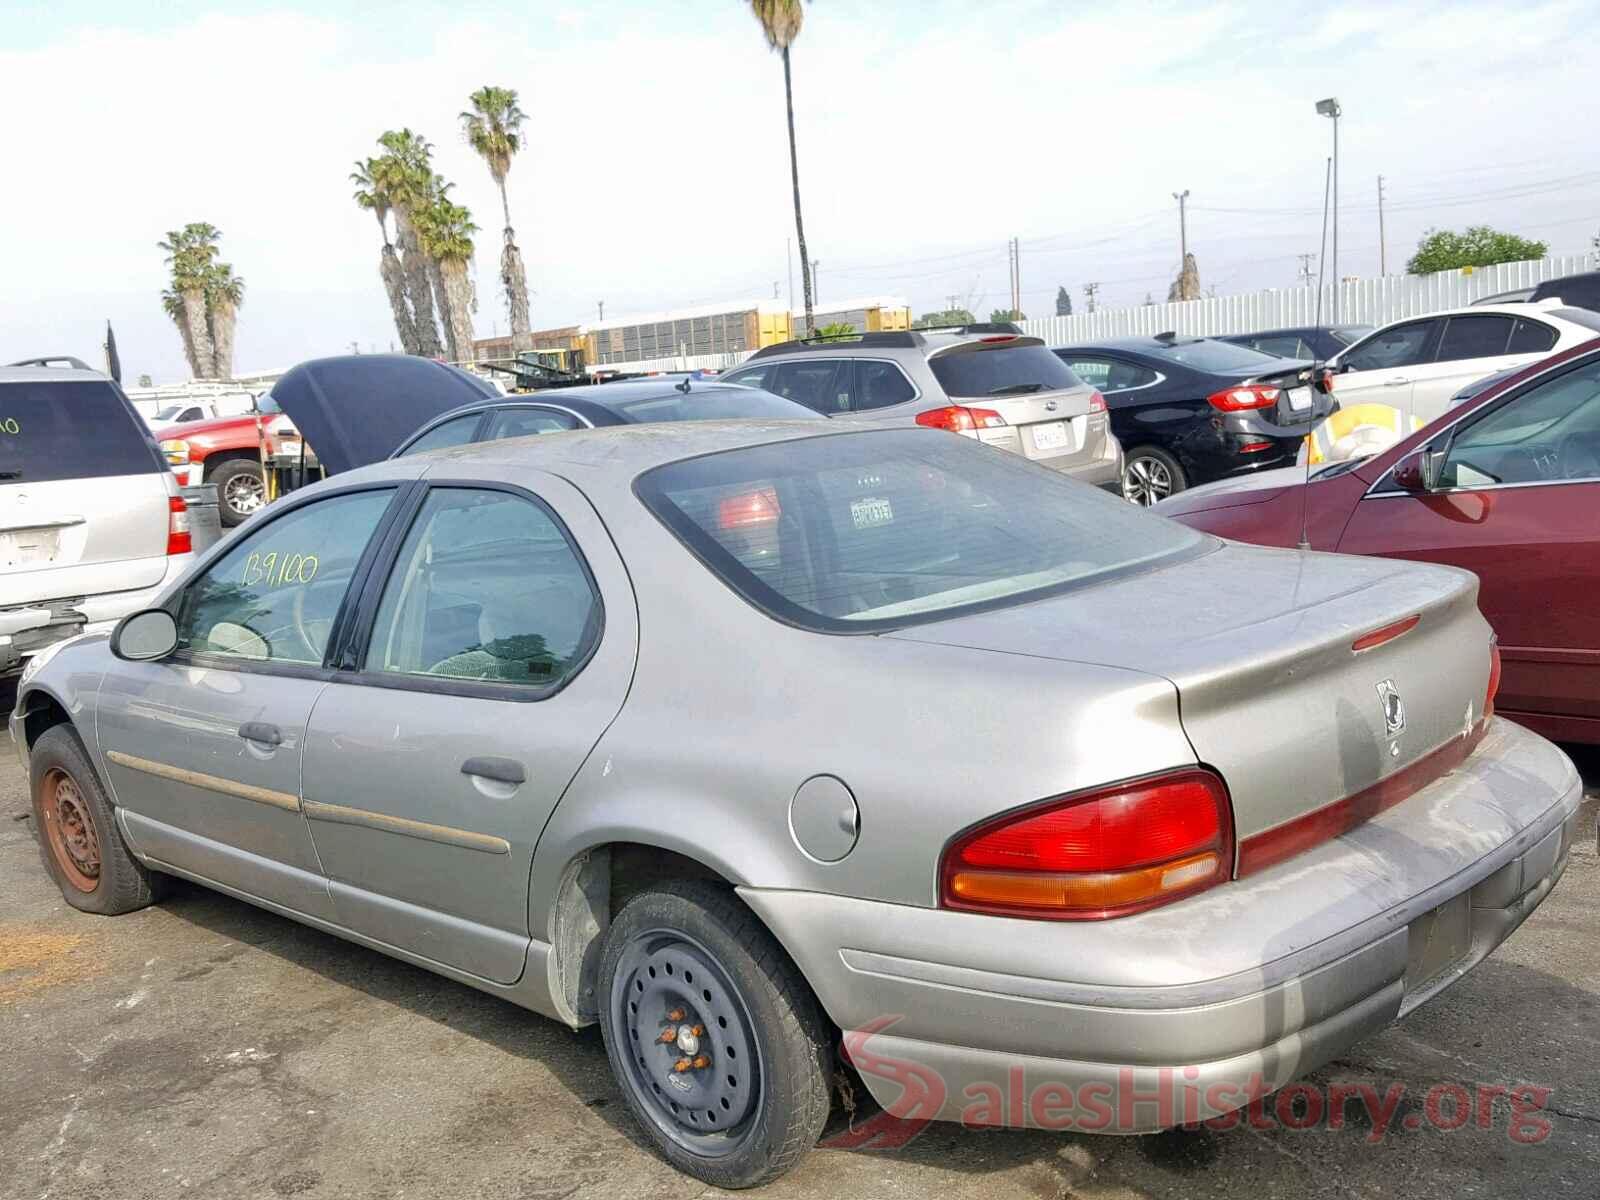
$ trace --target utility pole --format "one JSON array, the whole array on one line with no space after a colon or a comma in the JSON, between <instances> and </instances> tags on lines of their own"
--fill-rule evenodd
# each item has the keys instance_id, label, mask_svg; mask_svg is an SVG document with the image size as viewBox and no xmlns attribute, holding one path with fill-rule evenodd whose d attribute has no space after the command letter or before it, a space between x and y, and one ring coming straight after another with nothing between
<instances>
[{"instance_id":1,"label":"utility pole","mask_svg":"<svg viewBox=\"0 0 1600 1200\"><path fill-rule=\"evenodd\" d=\"M792 315L794 304L793 261L792 248L792 239L786 237L786 257L788 276L788 306Z\"/></svg>"},{"instance_id":2,"label":"utility pole","mask_svg":"<svg viewBox=\"0 0 1600 1200\"><path fill-rule=\"evenodd\" d=\"M1191 191L1187 189L1180 193L1176 192L1172 193L1174 199L1178 201L1180 212L1180 273L1186 269L1187 263L1186 210L1186 201Z\"/></svg>"},{"instance_id":3,"label":"utility pole","mask_svg":"<svg viewBox=\"0 0 1600 1200\"><path fill-rule=\"evenodd\" d=\"M1384 178L1380 173L1377 177L1378 209L1378 218L1380 237L1380 275L1386 275L1386 250L1384 226Z\"/></svg>"},{"instance_id":4,"label":"utility pole","mask_svg":"<svg viewBox=\"0 0 1600 1200\"><path fill-rule=\"evenodd\" d=\"M773 283L773 299L775 300L779 298L780 294L780 282L775 280Z\"/></svg>"},{"instance_id":5,"label":"utility pole","mask_svg":"<svg viewBox=\"0 0 1600 1200\"><path fill-rule=\"evenodd\" d=\"M1011 298L1010 309L1015 314L1020 314L1020 243L1018 238L1014 237L1008 241L1008 255L1010 267Z\"/></svg>"},{"instance_id":6,"label":"utility pole","mask_svg":"<svg viewBox=\"0 0 1600 1200\"><path fill-rule=\"evenodd\" d=\"M1307 252L1298 255L1301 264L1298 274L1298 278L1302 285L1309 286L1312 278L1311 269L1311 261L1316 258L1316 254Z\"/></svg>"},{"instance_id":7,"label":"utility pole","mask_svg":"<svg viewBox=\"0 0 1600 1200\"><path fill-rule=\"evenodd\" d=\"M810 264L811 280L811 287L813 300L814 312L820 307L820 296L819 285L817 281L817 271L820 260L816 259L812 259Z\"/></svg>"},{"instance_id":8,"label":"utility pole","mask_svg":"<svg viewBox=\"0 0 1600 1200\"><path fill-rule=\"evenodd\" d=\"M605 302L602 300L598 302L598 322L604 322L604 312Z\"/></svg>"},{"instance_id":9,"label":"utility pole","mask_svg":"<svg viewBox=\"0 0 1600 1200\"><path fill-rule=\"evenodd\" d=\"M1087 305L1087 312L1092 313L1096 311L1096 306L1095 295L1100 285L1098 282L1091 282L1084 285L1084 293L1086 297Z\"/></svg>"},{"instance_id":10,"label":"utility pole","mask_svg":"<svg viewBox=\"0 0 1600 1200\"><path fill-rule=\"evenodd\" d=\"M1332 274L1334 285L1332 320L1335 325L1340 322L1341 292L1341 278L1339 273L1338 238L1339 175L1338 170L1339 148L1339 119L1342 115L1342 108L1337 99L1330 97L1316 103L1317 114L1332 118L1333 130L1331 168L1331 195L1332 229L1331 249L1332 259Z\"/></svg>"}]
</instances>

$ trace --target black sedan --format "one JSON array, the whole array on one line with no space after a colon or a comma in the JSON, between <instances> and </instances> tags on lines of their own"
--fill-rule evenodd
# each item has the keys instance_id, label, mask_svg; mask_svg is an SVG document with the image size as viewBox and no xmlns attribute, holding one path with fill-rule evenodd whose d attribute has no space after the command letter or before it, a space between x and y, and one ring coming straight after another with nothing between
<instances>
[{"instance_id":1,"label":"black sedan","mask_svg":"<svg viewBox=\"0 0 1600 1200\"><path fill-rule=\"evenodd\" d=\"M797 403L762 390L688 378L660 377L488 398L445 412L421 427L393 452L395 457L469 443L588 428L667 421L745 419L768 420L827 420L821 415Z\"/></svg>"},{"instance_id":2,"label":"black sedan","mask_svg":"<svg viewBox=\"0 0 1600 1200\"><path fill-rule=\"evenodd\" d=\"M1103 393L1110 413L1112 431L1125 449L1122 488L1124 498L1147 507L1188 487L1243 473L1293 464L1304 436L1334 408L1331 398L1313 387L1311 361L1288 361L1214 339L1164 333L1149 337L1129 337L1055 350L1074 373Z\"/></svg>"},{"instance_id":3,"label":"black sedan","mask_svg":"<svg viewBox=\"0 0 1600 1200\"><path fill-rule=\"evenodd\" d=\"M1268 355L1295 360L1305 359L1324 361L1341 352L1373 330L1372 325L1342 325L1281 328L1220 337L1219 340L1246 347Z\"/></svg>"}]
</instances>

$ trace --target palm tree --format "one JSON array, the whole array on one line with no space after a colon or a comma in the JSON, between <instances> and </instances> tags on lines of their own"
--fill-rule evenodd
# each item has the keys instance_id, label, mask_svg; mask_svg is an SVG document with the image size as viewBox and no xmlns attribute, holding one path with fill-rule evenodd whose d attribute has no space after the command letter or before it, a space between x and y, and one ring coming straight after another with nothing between
<instances>
[{"instance_id":1,"label":"palm tree","mask_svg":"<svg viewBox=\"0 0 1600 1200\"><path fill-rule=\"evenodd\" d=\"M464 348L457 345L455 335L457 327L454 322L452 302L438 257L429 250L427 239L422 239L422 246L434 303L443 335L445 357L453 362L473 357L471 346ZM430 219L437 221L439 216L431 211L440 203L448 203L448 194L454 185L435 173L430 173L424 205L420 212L426 215L418 217L419 235L423 221Z\"/></svg>"},{"instance_id":2,"label":"palm tree","mask_svg":"<svg viewBox=\"0 0 1600 1200\"><path fill-rule=\"evenodd\" d=\"M180 334L186 359L192 378L202 378L192 333L186 318L182 297L175 287L162 291L161 299L164 311L172 319Z\"/></svg>"},{"instance_id":3,"label":"palm tree","mask_svg":"<svg viewBox=\"0 0 1600 1200\"><path fill-rule=\"evenodd\" d=\"M780 52L783 63L796 235L801 263L806 327L808 335L814 332L813 283L802 221L793 107L790 55L790 48L800 32L803 19L802 0L750 0L752 12L761 25L770 49Z\"/></svg>"},{"instance_id":4,"label":"palm tree","mask_svg":"<svg viewBox=\"0 0 1600 1200\"><path fill-rule=\"evenodd\" d=\"M205 290L206 303L215 357L216 377L222 379L233 379L234 335L238 309L243 303L244 281L234 273L230 263L214 263L208 272Z\"/></svg>"},{"instance_id":5,"label":"palm tree","mask_svg":"<svg viewBox=\"0 0 1600 1200\"><path fill-rule=\"evenodd\" d=\"M388 216L392 206L389 196L379 181L382 171L376 159L368 157L365 161L357 161L349 180L357 185L353 198L359 206L375 213L384 237L380 272L402 348L406 354L414 355L419 353L417 332L407 296L403 270L388 232Z\"/></svg>"},{"instance_id":6,"label":"palm tree","mask_svg":"<svg viewBox=\"0 0 1600 1200\"><path fill-rule=\"evenodd\" d=\"M181 302L184 323L188 331L187 347L192 346L191 366L197 379L216 378L216 359L207 319L206 288L210 269L218 251L216 244L221 232L207 223L188 223L182 230L168 232L166 241L158 243L158 248L167 252L166 264L172 268L172 285Z\"/></svg>"},{"instance_id":7,"label":"palm tree","mask_svg":"<svg viewBox=\"0 0 1600 1200\"><path fill-rule=\"evenodd\" d=\"M524 349L530 329L529 300L525 268L515 237L509 212L506 182L512 159L522 146L521 126L527 115L519 108L517 92L513 89L485 85L469 96L471 110L460 113L464 134L471 147L485 160L501 195L504 220L501 278L506 294L513 345L517 349Z\"/></svg>"},{"instance_id":8,"label":"palm tree","mask_svg":"<svg viewBox=\"0 0 1600 1200\"><path fill-rule=\"evenodd\" d=\"M438 265L448 299L450 337L459 360L470 361L473 355L472 290L468 272L474 249L472 235L479 231L466 207L454 204L440 193L428 208L417 215L418 232L424 249Z\"/></svg>"},{"instance_id":9,"label":"palm tree","mask_svg":"<svg viewBox=\"0 0 1600 1200\"><path fill-rule=\"evenodd\" d=\"M421 249L414 217L427 205L433 177L430 164L431 144L408 128L384 132L378 140L386 153L374 161L374 180L386 194L395 217L400 256L417 337L418 353L430 357L438 357L442 350L436 323L426 254Z\"/></svg>"}]
</instances>

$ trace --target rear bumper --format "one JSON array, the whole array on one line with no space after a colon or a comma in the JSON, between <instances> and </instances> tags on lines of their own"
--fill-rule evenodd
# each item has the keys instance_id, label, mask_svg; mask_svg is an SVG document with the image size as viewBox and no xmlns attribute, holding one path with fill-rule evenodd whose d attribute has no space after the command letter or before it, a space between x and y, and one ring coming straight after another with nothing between
<instances>
[{"instance_id":1,"label":"rear bumper","mask_svg":"<svg viewBox=\"0 0 1600 1200\"><path fill-rule=\"evenodd\" d=\"M53 600L43 600L0 612L0 678L20 672L27 658L53 644L84 633L108 632L122 617L153 605L162 591L189 567L193 554L166 556L163 576L155 585L137 589Z\"/></svg>"},{"instance_id":2,"label":"rear bumper","mask_svg":"<svg viewBox=\"0 0 1600 1200\"><path fill-rule=\"evenodd\" d=\"M1464 765L1405 802L1331 842L1260 873L1164 909L1102 923L1033 922L792 892L741 891L795 958L849 1043L870 1091L897 1116L992 1122L993 1114L973 1115L985 1095L1002 1099L1005 1124L1138 1133L1229 1112L1313 1069L1455 982L1503 941L1547 895L1565 868L1583 789L1568 759L1547 741L1499 720ZM1459 923L1448 957L1422 952L1446 919ZM921 1079L911 1099L904 1082Z\"/></svg>"}]
</instances>

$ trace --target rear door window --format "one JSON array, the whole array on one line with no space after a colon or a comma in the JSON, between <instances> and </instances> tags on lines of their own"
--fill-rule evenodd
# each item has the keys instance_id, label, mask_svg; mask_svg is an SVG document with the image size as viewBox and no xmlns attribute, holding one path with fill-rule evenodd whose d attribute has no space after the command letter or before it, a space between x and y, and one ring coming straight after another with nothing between
<instances>
[{"instance_id":1,"label":"rear door window","mask_svg":"<svg viewBox=\"0 0 1600 1200\"><path fill-rule=\"evenodd\" d=\"M482 417L482 413L472 413L442 423L417 438L400 452L402 456L462 445L470 443Z\"/></svg>"},{"instance_id":2,"label":"rear door window","mask_svg":"<svg viewBox=\"0 0 1600 1200\"><path fill-rule=\"evenodd\" d=\"M910 401L916 396L916 389L900 368L892 362L861 359L855 362L856 381L855 406L858 411L889 407Z\"/></svg>"},{"instance_id":3,"label":"rear door window","mask_svg":"<svg viewBox=\"0 0 1600 1200\"><path fill-rule=\"evenodd\" d=\"M577 417L556 410L540 408L515 408L498 412L493 418L485 440L495 440L573 430L581 427Z\"/></svg>"},{"instance_id":4,"label":"rear door window","mask_svg":"<svg viewBox=\"0 0 1600 1200\"><path fill-rule=\"evenodd\" d=\"M1142 388L1157 381L1160 377L1154 370L1124 361L1097 357L1071 357L1066 360L1069 367L1078 378L1107 395L1118 392Z\"/></svg>"},{"instance_id":5,"label":"rear door window","mask_svg":"<svg viewBox=\"0 0 1600 1200\"><path fill-rule=\"evenodd\" d=\"M1411 322L1384 330L1355 346L1342 357L1341 362L1347 369L1358 371L1390 369L1412 365L1433 359L1430 351L1439 323L1436 319Z\"/></svg>"},{"instance_id":6,"label":"rear door window","mask_svg":"<svg viewBox=\"0 0 1600 1200\"><path fill-rule=\"evenodd\" d=\"M800 359L777 364L771 391L827 416L850 411L853 403L853 381L850 360L829 360Z\"/></svg>"},{"instance_id":7,"label":"rear door window","mask_svg":"<svg viewBox=\"0 0 1600 1200\"><path fill-rule=\"evenodd\" d=\"M1519 317L1516 321L1507 350L1508 354L1546 353L1553 348L1557 339L1557 330L1543 323Z\"/></svg>"},{"instance_id":8,"label":"rear door window","mask_svg":"<svg viewBox=\"0 0 1600 1200\"><path fill-rule=\"evenodd\" d=\"M1250 346L1259 352L1287 359L1310 359L1316 356L1298 335L1278 335L1251 339Z\"/></svg>"},{"instance_id":9,"label":"rear door window","mask_svg":"<svg viewBox=\"0 0 1600 1200\"><path fill-rule=\"evenodd\" d=\"M929 367L947 395L954 398L977 398L1071 389L1082 386L1082 382L1054 352L1040 344L1017 346L977 342L959 346L930 358Z\"/></svg>"},{"instance_id":10,"label":"rear door window","mask_svg":"<svg viewBox=\"0 0 1600 1200\"><path fill-rule=\"evenodd\" d=\"M0 483L37 483L58 480L113 477L164 470L145 428L109 382L85 380L0 383Z\"/></svg>"},{"instance_id":11,"label":"rear door window","mask_svg":"<svg viewBox=\"0 0 1600 1200\"><path fill-rule=\"evenodd\" d=\"M1513 318L1499 315L1451 316L1447 322L1441 342L1436 361L1444 362L1501 356L1507 353L1507 346L1512 334Z\"/></svg>"}]
</instances>

